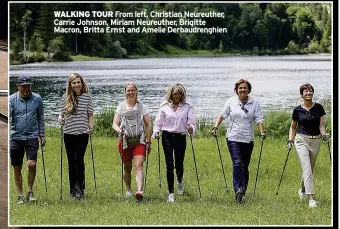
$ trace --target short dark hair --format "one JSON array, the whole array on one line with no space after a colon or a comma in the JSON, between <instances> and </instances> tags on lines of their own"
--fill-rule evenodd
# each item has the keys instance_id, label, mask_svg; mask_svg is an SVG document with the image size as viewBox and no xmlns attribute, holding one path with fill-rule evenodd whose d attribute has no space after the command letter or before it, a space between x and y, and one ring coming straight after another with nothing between
<instances>
[{"instance_id":1,"label":"short dark hair","mask_svg":"<svg viewBox=\"0 0 340 229\"><path fill-rule=\"evenodd\" d=\"M303 95L303 91L307 89L311 89L313 92L314 94L314 89L312 85L308 83L304 84L300 87L300 95Z\"/></svg>"},{"instance_id":2,"label":"short dark hair","mask_svg":"<svg viewBox=\"0 0 340 229\"><path fill-rule=\"evenodd\" d=\"M249 81L242 79L238 80L235 84L235 86L234 90L236 93L237 95L237 90L239 85L243 83L246 83L248 86L248 93L252 92L251 91L252 87Z\"/></svg>"}]
</instances>

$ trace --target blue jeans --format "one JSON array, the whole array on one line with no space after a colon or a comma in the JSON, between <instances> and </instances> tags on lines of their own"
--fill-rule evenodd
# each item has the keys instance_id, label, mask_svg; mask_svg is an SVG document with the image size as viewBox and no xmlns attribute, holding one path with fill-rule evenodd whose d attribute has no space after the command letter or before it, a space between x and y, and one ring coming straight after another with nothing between
<instances>
[{"instance_id":1,"label":"blue jeans","mask_svg":"<svg viewBox=\"0 0 340 229\"><path fill-rule=\"evenodd\" d=\"M253 140L249 143L244 143L232 141L227 140L227 144L233 164L233 185L235 193L240 192L244 193L245 194L247 189L249 177L249 172L248 168L251 158L251 156L254 145Z\"/></svg>"}]
</instances>

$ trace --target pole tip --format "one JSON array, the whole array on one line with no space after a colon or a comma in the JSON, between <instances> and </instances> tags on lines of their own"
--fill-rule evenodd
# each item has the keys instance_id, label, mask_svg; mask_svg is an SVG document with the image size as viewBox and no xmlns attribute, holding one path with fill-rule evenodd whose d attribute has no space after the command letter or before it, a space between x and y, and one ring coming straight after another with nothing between
<instances>
[{"instance_id":1,"label":"pole tip","mask_svg":"<svg viewBox=\"0 0 340 229\"><path fill-rule=\"evenodd\" d=\"M278 195L278 192L275 194Z\"/></svg>"}]
</instances>

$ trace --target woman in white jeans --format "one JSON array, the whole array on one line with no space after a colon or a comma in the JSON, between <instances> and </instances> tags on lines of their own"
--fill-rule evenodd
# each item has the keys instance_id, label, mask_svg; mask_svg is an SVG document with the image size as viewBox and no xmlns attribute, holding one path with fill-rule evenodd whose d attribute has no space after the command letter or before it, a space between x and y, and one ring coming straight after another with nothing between
<instances>
[{"instance_id":1,"label":"woman in white jeans","mask_svg":"<svg viewBox=\"0 0 340 229\"><path fill-rule=\"evenodd\" d=\"M317 206L318 202L314 200L314 194L313 171L320 148L320 133L325 138L329 138L329 134L325 131L324 120L325 110L321 104L312 101L314 92L314 87L310 84L303 84L300 88L300 93L304 103L294 108L292 116L292 121L289 132L289 138L287 146L290 150L295 143L296 151L303 171L301 185L301 187L298 192L300 200L306 199L308 196L309 202L309 207L312 208Z\"/></svg>"}]
</instances>

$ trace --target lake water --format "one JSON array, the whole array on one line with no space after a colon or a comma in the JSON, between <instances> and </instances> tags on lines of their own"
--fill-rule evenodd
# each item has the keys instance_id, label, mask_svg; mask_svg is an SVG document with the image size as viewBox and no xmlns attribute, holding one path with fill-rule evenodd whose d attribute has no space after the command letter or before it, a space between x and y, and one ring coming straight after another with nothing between
<instances>
[{"instance_id":1,"label":"lake water","mask_svg":"<svg viewBox=\"0 0 340 229\"><path fill-rule=\"evenodd\" d=\"M60 99L66 88L66 82L69 74L75 72L81 74L87 83L93 98L96 113L100 112L104 106L115 106L124 99L124 85L132 80L139 86L139 99L144 102L149 109L152 116L156 116L159 105L164 99L166 87L175 82L180 82L186 87L189 101L194 105L196 117L216 117L227 99L235 94L233 89L236 81L242 78L249 80L253 87L250 96L259 101L261 107L264 112L274 110L291 109L300 103L299 87L306 82L311 83L315 90L314 100L318 102L332 98L332 59L330 55L315 55L309 56L242 57L210 57L188 58L160 58L96 61L82 61L62 63L38 63L22 65L10 66L10 95L16 91L15 81L20 74L31 75L34 81L32 90L42 96L45 108L46 124L55 125L58 117Z\"/></svg>"}]
</instances>

